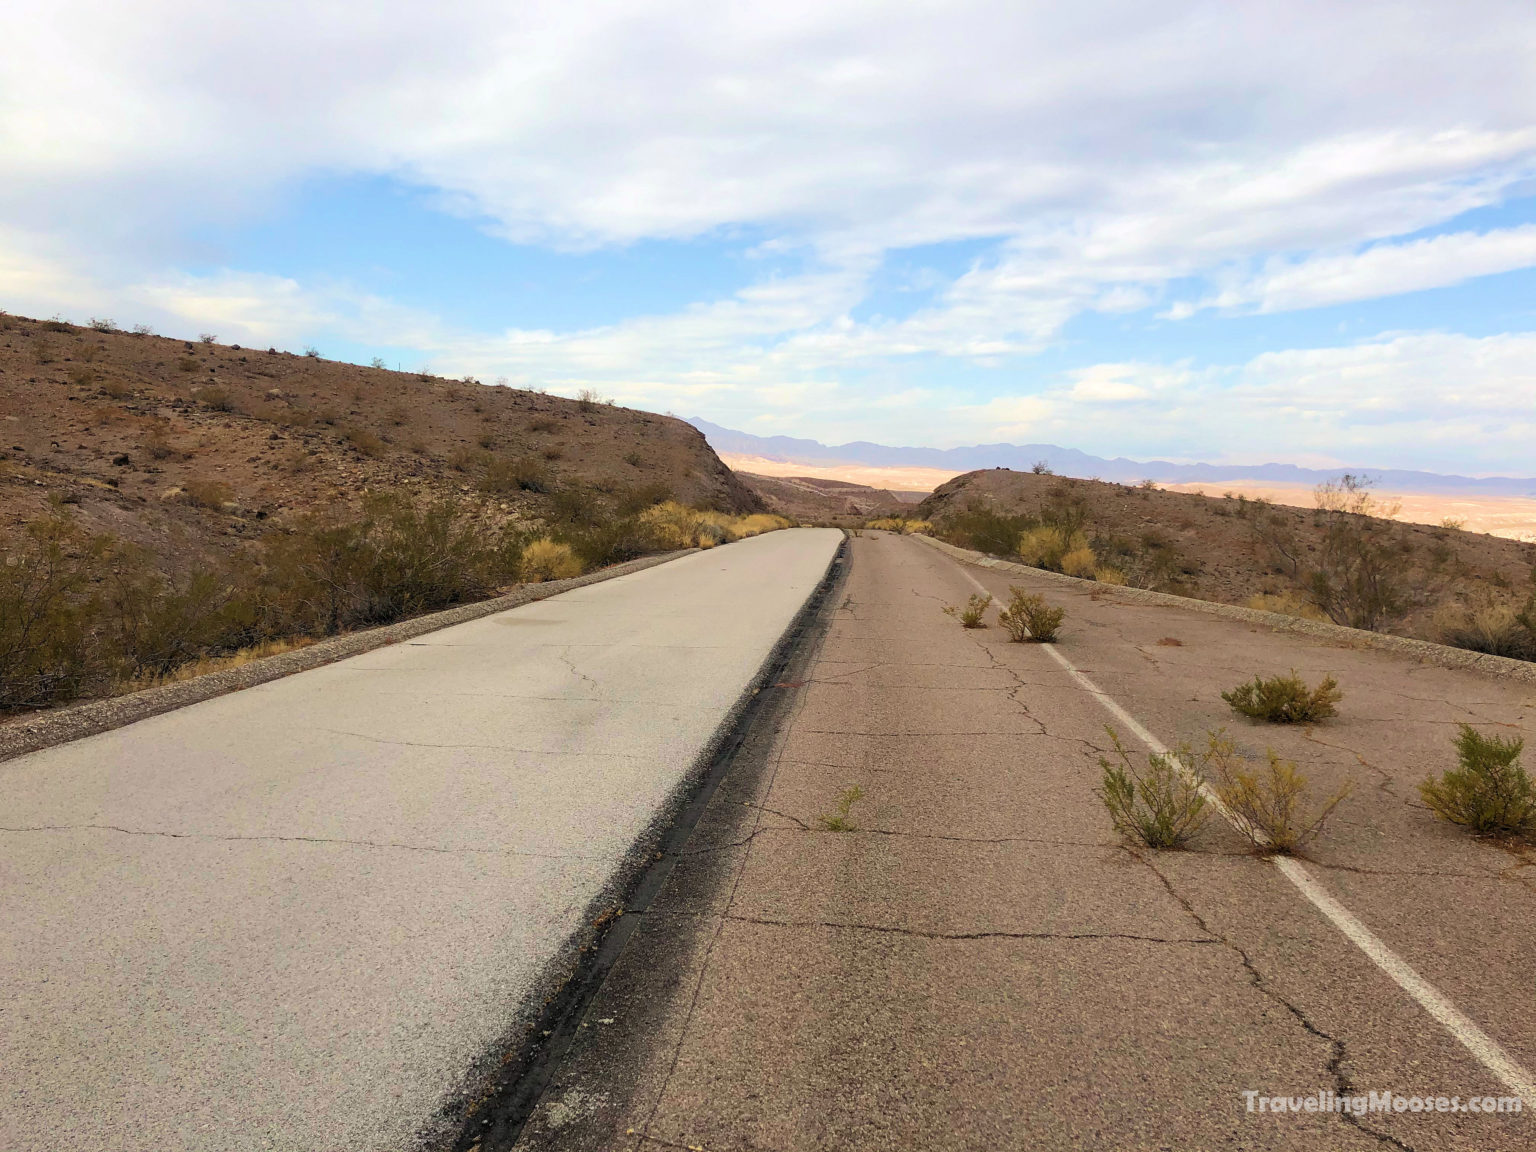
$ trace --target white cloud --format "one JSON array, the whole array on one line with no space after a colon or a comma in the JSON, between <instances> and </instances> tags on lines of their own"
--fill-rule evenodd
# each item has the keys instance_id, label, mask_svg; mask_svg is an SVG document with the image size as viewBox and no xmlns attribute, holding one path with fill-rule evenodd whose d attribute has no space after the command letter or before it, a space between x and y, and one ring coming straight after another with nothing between
<instances>
[{"instance_id":1,"label":"white cloud","mask_svg":"<svg viewBox=\"0 0 1536 1152\"><path fill-rule=\"evenodd\" d=\"M1382 244L1357 252L1313 255L1299 260L1269 259L1258 275L1226 288L1205 304L1210 307L1278 312L1347 302L1458 284L1472 278L1536 266L1536 224L1481 233L1465 232L1451 233L1398 244Z\"/></svg>"},{"instance_id":2,"label":"white cloud","mask_svg":"<svg viewBox=\"0 0 1536 1152\"><path fill-rule=\"evenodd\" d=\"M871 412L911 439L978 439L1044 425L1081 441L1077 413L1115 411L1126 429L1204 454L1242 434L1239 402L1312 444L1329 419L1364 438L1367 411L1415 423L1379 377L1365 409L1287 406L1267 370L1341 387L1395 362L1384 341L1358 363L1257 360L1241 374L1102 364L1049 389L1024 365L1081 312L1125 313L1162 302L1171 318L1208 306L1269 312L1390 294L1536 263L1536 226L1395 241L1512 194L1536 178L1536 17L1527 0L1221 2L1113 0L1088 6L975 0L893 6L862 0L797 0L749 7L687 0L446 1L432 5L56 0L11 23L0 95L0 290L7 308L211 328L243 342L324 343L325 336L422 349L441 370L606 392L661 407L703 403L746 422L769 410L858 434ZM574 330L471 331L346 284L232 270L188 275L198 229L272 211L297 184L318 174L386 175L419 184L508 237L571 248L748 227L765 249L813 252L808 272L753 284L721 301ZM896 247L995 238L996 251L938 289L929 305L898 321L852 322L884 253ZM1464 372L1466 355L1415 336L1398 354L1421 402L1433 406L1432 372ZM1003 364L1024 395L995 400L971 372ZM1217 283L1175 300L1170 285L1189 278ZM889 373L892 365L936 362L938 370Z\"/></svg>"}]
</instances>

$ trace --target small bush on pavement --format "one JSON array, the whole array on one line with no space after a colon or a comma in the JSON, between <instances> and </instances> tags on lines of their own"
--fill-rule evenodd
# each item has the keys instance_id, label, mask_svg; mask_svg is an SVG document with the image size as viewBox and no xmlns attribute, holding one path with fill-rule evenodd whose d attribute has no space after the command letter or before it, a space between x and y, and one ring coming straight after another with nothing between
<instances>
[{"instance_id":1,"label":"small bush on pavement","mask_svg":"<svg viewBox=\"0 0 1536 1152\"><path fill-rule=\"evenodd\" d=\"M1010 600L1007 607L1000 611L1000 620L1014 642L1053 643L1066 612L1061 608L1048 606L1042 596L1028 594L1022 588L1010 586Z\"/></svg>"},{"instance_id":2,"label":"small bush on pavement","mask_svg":"<svg viewBox=\"0 0 1536 1152\"><path fill-rule=\"evenodd\" d=\"M1536 829L1536 788L1518 761L1525 741L1518 737L1485 736L1467 724L1462 724L1456 742L1459 767L1427 780L1420 784L1420 794L1435 816L1466 827L1480 835L1501 835L1529 833Z\"/></svg>"},{"instance_id":3,"label":"small bush on pavement","mask_svg":"<svg viewBox=\"0 0 1536 1152\"><path fill-rule=\"evenodd\" d=\"M943 609L944 613L958 619L964 628L973 629L986 627L985 614L992 601L991 594L971 594L965 606L948 606Z\"/></svg>"},{"instance_id":4,"label":"small bush on pavement","mask_svg":"<svg viewBox=\"0 0 1536 1152\"><path fill-rule=\"evenodd\" d=\"M1145 769L1138 768L1113 729L1109 730L1116 759L1101 757L1102 781L1098 794L1107 808L1117 832L1145 846L1157 849L1181 849L1198 832L1208 815L1208 803L1201 790L1201 774L1197 759L1186 749L1167 755L1150 755Z\"/></svg>"},{"instance_id":5,"label":"small bush on pavement","mask_svg":"<svg viewBox=\"0 0 1536 1152\"><path fill-rule=\"evenodd\" d=\"M820 815L817 819L817 825L820 830L832 832L853 832L861 830L850 816L852 806L864 798L864 793L861 787L855 785L844 790L840 795L834 813Z\"/></svg>"},{"instance_id":6,"label":"small bush on pavement","mask_svg":"<svg viewBox=\"0 0 1536 1152\"><path fill-rule=\"evenodd\" d=\"M1274 723L1309 723L1336 715L1336 704L1343 698L1336 681L1330 674L1315 689L1309 688L1293 669L1288 676L1277 676L1266 679L1256 675L1254 680L1222 694L1222 699L1241 714Z\"/></svg>"},{"instance_id":7,"label":"small bush on pavement","mask_svg":"<svg viewBox=\"0 0 1536 1152\"><path fill-rule=\"evenodd\" d=\"M1238 829L1261 851L1291 854L1314 839L1339 803L1352 791L1349 783L1322 801L1313 800L1309 781L1294 762L1284 760L1271 750L1267 751L1267 763L1263 769L1252 768L1236 754L1235 746L1218 733L1210 735L1206 763L1217 798L1237 817Z\"/></svg>"}]
</instances>

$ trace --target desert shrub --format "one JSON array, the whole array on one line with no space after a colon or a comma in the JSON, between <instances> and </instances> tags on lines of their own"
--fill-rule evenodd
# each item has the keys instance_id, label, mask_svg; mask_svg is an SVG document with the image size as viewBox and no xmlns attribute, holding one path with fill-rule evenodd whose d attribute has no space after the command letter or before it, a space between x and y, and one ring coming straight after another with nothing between
<instances>
[{"instance_id":1,"label":"desert shrub","mask_svg":"<svg viewBox=\"0 0 1536 1152\"><path fill-rule=\"evenodd\" d=\"M554 419L546 417L540 417L530 421L528 427L531 432L540 433L546 433L555 431L558 427L558 422Z\"/></svg>"},{"instance_id":2,"label":"desert shrub","mask_svg":"<svg viewBox=\"0 0 1536 1152\"><path fill-rule=\"evenodd\" d=\"M350 427L344 431L344 439L362 455L369 457L377 457L382 455L385 449L383 441L374 433L366 429L354 427Z\"/></svg>"},{"instance_id":3,"label":"desert shrub","mask_svg":"<svg viewBox=\"0 0 1536 1152\"><path fill-rule=\"evenodd\" d=\"M1300 618L1322 621L1327 619L1323 612L1310 601L1288 589L1277 593L1264 593L1256 594L1248 599L1246 607L1256 610L1272 612Z\"/></svg>"},{"instance_id":4,"label":"desert shrub","mask_svg":"<svg viewBox=\"0 0 1536 1152\"><path fill-rule=\"evenodd\" d=\"M232 488L224 482L208 479L196 478L187 481L183 486L184 501L192 506L209 510L219 511L234 500L234 494Z\"/></svg>"},{"instance_id":5,"label":"desert shrub","mask_svg":"<svg viewBox=\"0 0 1536 1152\"><path fill-rule=\"evenodd\" d=\"M107 564L111 546L105 537L89 535L63 516L55 515L28 525L0 567L0 712L46 707L80 696L101 666L93 647L93 622L100 608L94 580Z\"/></svg>"},{"instance_id":6,"label":"desert shrub","mask_svg":"<svg viewBox=\"0 0 1536 1152\"><path fill-rule=\"evenodd\" d=\"M1102 776L1097 794L1108 809L1115 831L1147 847L1158 849L1182 849L1203 825L1209 813L1197 760L1186 748L1175 754L1150 754L1145 768L1138 768L1114 731L1110 730L1115 759L1100 757Z\"/></svg>"},{"instance_id":7,"label":"desert shrub","mask_svg":"<svg viewBox=\"0 0 1536 1152\"><path fill-rule=\"evenodd\" d=\"M1087 539L1081 532L1070 533L1054 525L1044 524L1026 529L1020 536L1013 549L1026 565L1054 571L1061 571L1064 557L1070 553L1088 549ZM1092 556L1089 551L1089 560L1091 568Z\"/></svg>"},{"instance_id":8,"label":"desert shrub","mask_svg":"<svg viewBox=\"0 0 1536 1152\"><path fill-rule=\"evenodd\" d=\"M569 545L544 537L529 543L523 550L521 560L521 573L524 580L534 582L572 578L581 574L583 565Z\"/></svg>"},{"instance_id":9,"label":"desert shrub","mask_svg":"<svg viewBox=\"0 0 1536 1152\"><path fill-rule=\"evenodd\" d=\"M578 525L568 525L557 530L556 538L571 548L584 567L603 567L628 561L658 549L655 535L647 524L636 517L603 517L591 522Z\"/></svg>"},{"instance_id":10,"label":"desert shrub","mask_svg":"<svg viewBox=\"0 0 1536 1152\"><path fill-rule=\"evenodd\" d=\"M579 410L583 412L591 412L605 401L595 389L583 389L578 392L577 401Z\"/></svg>"},{"instance_id":11,"label":"desert shrub","mask_svg":"<svg viewBox=\"0 0 1536 1152\"><path fill-rule=\"evenodd\" d=\"M1397 505L1376 503L1370 491L1371 481L1346 474L1340 480L1317 486L1315 521L1323 531L1316 547L1300 542L1287 515L1255 501L1254 529L1283 570L1296 579L1300 592L1333 623L1369 630L1383 630L1411 608L1410 573L1411 542L1396 537L1389 519L1397 513Z\"/></svg>"},{"instance_id":12,"label":"desert shrub","mask_svg":"<svg viewBox=\"0 0 1536 1152\"><path fill-rule=\"evenodd\" d=\"M34 357L38 364L46 364L51 363L55 360L56 356L52 342L43 337L38 337L32 341L32 349Z\"/></svg>"},{"instance_id":13,"label":"desert shrub","mask_svg":"<svg viewBox=\"0 0 1536 1152\"><path fill-rule=\"evenodd\" d=\"M1000 620L1014 642L1054 643L1065 614L1065 609L1047 605L1043 596L1027 594L1023 588L1010 586L1010 601L1000 613Z\"/></svg>"},{"instance_id":14,"label":"desert shrub","mask_svg":"<svg viewBox=\"0 0 1536 1152\"><path fill-rule=\"evenodd\" d=\"M199 334L198 340L205 345L213 345L218 337L213 333L204 332Z\"/></svg>"},{"instance_id":15,"label":"desert shrub","mask_svg":"<svg viewBox=\"0 0 1536 1152\"><path fill-rule=\"evenodd\" d=\"M513 460L502 457L495 457L485 461L483 471L477 485L480 491L492 494L505 494L521 491L544 493L550 491L552 484L547 470L536 460L529 458Z\"/></svg>"},{"instance_id":16,"label":"desert shrub","mask_svg":"<svg viewBox=\"0 0 1536 1152\"><path fill-rule=\"evenodd\" d=\"M91 317L89 321L89 327L96 331L100 332L109 333L118 331L118 326L111 318L103 318Z\"/></svg>"},{"instance_id":17,"label":"desert shrub","mask_svg":"<svg viewBox=\"0 0 1536 1152\"><path fill-rule=\"evenodd\" d=\"M895 516L870 520L865 525L866 529L890 531L901 535L932 532L934 525L929 521Z\"/></svg>"},{"instance_id":18,"label":"desert shrub","mask_svg":"<svg viewBox=\"0 0 1536 1152\"><path fill-rule=\"evenodd\" d=\"M234 410L234 402L228 391L221 387L207 387L200 390L197 394L197 400L205 407L212 411L229 412Z\"/></svg>"},{"instance_id":19,"label":"desert shrub","mask_svg":"<svg viewBox=\"0 0 1536 1152\"><path fill-rule=\"evenodd\" d=\"M1464 826L1481 836L1529 833L1536 829L1536 787L1518 761L1525 742L1519 737L1486 736L1466 724L1461 724L1456 743L1458 767L1420 783L1420 796L1437 817Z\"/></svg>"},{"instance_id":20,"label":"desert shrub","mask_svg":"<svg viewBox=\"0 0 1536 1152\"><path fill-rule=\"evenodd\" d=\"M1035 517L1023 515L1009 515L978 504L974 504L961 511L942 518L934 527L940 538L955 545L993 555L1009 556L1016 554L1018 543L1022 534L1039 523Z\"/></svg>"},{"instance_id":21,"label":"desert shrub","mask_svg":"<svg viewBox=\"0 0 1536 1152\"><path fill-rule=\"evenodd\" d=\"M986 628L985 614L992 601L991 594L971 594L965 606L948 606L943 609L945 614L958 619L964 627L969 629Z\"/></svg>"},{"instance_id":22,"label":"desert shrub","mask_svg":"<svg viewBox=\"0 0 1536 1152\"><path fill-rule=\"evenodd\" d=\"M668 500L654 505L639 513L639 519L651 534L657 547L665 549L679 549L699 547L701 531L708 536L712 545L721 542L713 532L705 532L707 522L703 513L674 501Z\"/></svg>"},{"instance_id":23,"label":"desert shrub","mask_svg":"<svg viewBox=\"0 0 1536 1152\"><path fill-rule=\"evenodd\" d=\"M1293 669L1289 675L1263 678L1256 675L1253 680L1221 694L1223 700L1242 715L1275 723L1309 723L1329 718L1336 714L1336 705L1343 696L1331 674L1326 676L1315 689L1309 688Z\"/></svg>"},{"instance_id":24,"label":"desert shrub","mask_svg":"<svg viewBox=\"0 0 1536 1152\"><path fill-rule=\"evenodd\" d=\"M196 567L175 580L157 571L145 556L136 563L115 565L103 602L105 623L111 634L107 641L116 659L120 679L160 678L212 651L237 644L244 633L245 615L244 592L236 586L229 573L218 567Z\"/></svg>"},{"instance_id":25,"label":"desert shrub","mask_svg":"<svg viewBox=\"0 0 1536 1152\"><path fill-rule=\"evenodd\" d=\"M1319 835L1326 820L1352 789L1349 783L1323 800L1313 799L1309 781L1294 762L1283 760L1272 750L1268 751L1266 766L1254 770L1237 756L1233 744L1218 735L1211 735L1207 763L1215 795L1237 819L1238 829L1260 850L1285 854L1298 850Z\"/></svg>"},{"instance_id":26,"label":"desert shrub","mask_svg":"<svg viewBox=\"0 0 1536 1152\"><path fill-rule=\"evenodd\" d=\"M770 513L758 513L736 518L730 526L731 536L735 539L742 539L790 527L792 522L788 518Z\"/></svg>"},{"instance_id":27,"label":"desert shrub","mask_svg":"<svg viewBox=\"0 0 1536 1152\"><path fill-rule=\"evenodd\" d=\"M1098 568L1097 560L1091 548L1085 545L1065 554L1061 559L1061 571L1067 575L1082 578L1093 578Z\"/></svg>"},{"instance_id":28,"label":"desert shrub","mask_svg":"<svg viewBox=\"0 0 1536 1152\"><path fill-rule=\"evenodd\" d=\"M102 381L101 388L102 394L111 399L118 400L127 399L133 395L133 390L123 381L112 379Z\"/></svg>"},{"instance_id":29,"label":"desert shrub","mask_svg":"<svg viewBox=\"0 0 1536 1152\"><path fill-rule=\"evenodd\" d=\"M56 315L42 322L41 327L46 331L61 333L68 333L72 332L72 326L66 321L56 314Z\"/></svg>"},{"instance_id":30,"label":"desert shrub","mask_svg":"<svg viewBox=\"0 0 1536 1152\"><path fill-rule=\"evenodd\" d=\"M275 532L265 540L262 585L263 601L253 630L257 638L286 634L332 634L350 628L387 622L486 596L508 577L520 557L520 538L487 531L464 506L450 498L418 506L399 496L374 496L365 501L360 518L334 519L313 515L301 518L287 530Z\"/></svg>"},{"instance_id":31,"label":"desert shrub","mask_svg":"<svg viewBox=\"0 0 1536 1152\"><path fill-rule=\"evenodd\" d=\"M164 429L160 427L154 427L146 435L143 442L143 446L147 454L154 460L167 460L176 454L175 450Z\"/></svg>"},{"instance_id":32,"label":"desert shrub","mask_svg":"<svg viewBox=\"0 0 1536 1152\"><path fill-rule=\"evenodd\" d=\"M1445 607L1435 614L1434 626L1441 642L1458 648L1516 659L1536 661L1536 613L1533 609L1534 598L1522 612L1507 604L1485 600L1463 607Z\"/></svg>"},{"instance_id":33,"label":"desert shrub","mask_svg":"<svg viewBox=\"0 0 1536 1152\"><path fill-rule=\"evenodd\" d=\"M177 360L176 366L179 371L190 374L200 372L202 365L194 356L183 356Z\"/></svg>"}]
</instances>

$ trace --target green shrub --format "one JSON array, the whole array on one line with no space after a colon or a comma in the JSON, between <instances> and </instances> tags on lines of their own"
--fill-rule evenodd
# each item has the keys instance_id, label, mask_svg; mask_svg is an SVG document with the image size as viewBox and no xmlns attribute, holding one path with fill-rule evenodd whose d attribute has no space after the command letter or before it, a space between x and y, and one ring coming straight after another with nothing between
<instances>
[{"instance_id":1,"label":"green shrub","mask_svg":"<svg viewBox=\"0 0 1536 1152\"><path fill-rule=\"evenodd\" d=\"M1065 615L1065 609L1050 607L1041 595L1030 595L1022 588L1010 586L1010 602L1000 613L1000 620L1014 642L1052 643L1057 639L1058 631Z\"/></svg>"},{"instance_id":2,"label":"green shrub","mask_svg":"<svg viewBox=\"0 0 1536 1152\"><path fill-rule=\"evenodd\" d=\"M537 493L550 492L551 484L548 472L537 461L530 458L515 460L497 457L486 461L478 486L479 490L491 494L506 494L522 491Z\"/></svg>"},{"instance_id":3,"label":"green shrub","mask_svg":"<svg viewBox=\"0 0 1536 1152\"><path fill-rule=\"evenodd\" d=\"M825 813L817 816L817 826L821 831L836 832L858 832L860 828L851 816L851 808L865 796L861 786L855 785L841 791L833 813Z\"/></svg>"},{"instance_id":4,"label":"green shrub","mask_svg":"<svg viewBox=\"0 0 1536 1152\"><path fill-rule=\"evenodd\" d=\"M1008 515L980 505L971 505L962 511L945 517L934 526L938 537L958 546L998 556L1015 555L1021 535L1029 529L1038 526L1039 522L1035 517L1020 515Z\"/></svg>"},{"instance_id":5,"label":"green shrub","mask_svg":"<svg viewBox=\"0 0 1536 1152\"><path fill-rule=\"evenodd\" d=\"M1467 827L1479 835L1530 833L1536 826L1536 789L1518 760L1525 742L1520 737L1485 736L1467 724L1462 724L1456 742L1459 767L1444 773L1439 779L1429 779L1420 784L1420 794L1435 816Z\"/></svg>"},{"instance_id":6,"label":"green shrub","mask_svg":"<svg viewBox=\"0 0 1536 1152\"><path fill-rule=\"evenodd\" d=\"M1201 776L1196 760L1186 748L1175 754L1150 755L1145 770L1137 767L1113 730L1109 731L1116 759L1100 758L1102 778L1098 795L1107 808L1116 831L1145 846L1157 849L1182 849L1203 825L1208 815L1207 802L1201 790Z\"/></svg>"},{"instance_id":7,"label":"green shrub","mask_svg":"<svg viewBox=\"0 0 1536 1152\"><path fill-rule=\"evenodd\" d=\"M991 594L971 594L965 606L948 606L943 609L945 614L959 619L963 627L970 629L985 628L985 614L992 601Z\"/></svg>"},{"instance_id":8,"label":"green shrub","mask_svg":"<svg viewBox=\"0 0 1536 1152\"><path fill-rule=\"evenodd\" d=\"M1206 761L1217 797L1238 819L1238 828L1259 850L1288 854L1307 844L1320 833L1325 821L1353 788L1349 783L1321 802L1311 799L1309 781L1294 762L1284 760L1271 750L1267 752L1267 767L1263 770L1251 769L1236 756L1234 745L1217 734L1211 736Z\"/></svg>"},{"instance_id":9,"label":"green shrub","mask_svg":"<svg viewBox=\"0 0 1536 1152\"><path fill-rule=\"evenodd\" d=\"M27 525L15 552L5 556L0 569L0 712L47 707L80 696L103 663L94 657L91 628L100 608L93 582L109 561L110 546L105 537L89 535L60 514Z\"/></svg>"},{"instance_id":10,"label":"green shrub","mask_svg":"<svg viewBox=\"0 0 1536 1152\"><path fill-rule=\"evenodd\" d=\"M1254 680L1221 694L1223 700L1238 712L1250 717L1276 723L1308 723L1323 720L1336 714L1336 705L1343 695L1332 675L1326 676L1316 689L1310 689L1293 669L1289 676L1278 676L1266 679L1256 676Z\"/></svg>"}]
</instances>

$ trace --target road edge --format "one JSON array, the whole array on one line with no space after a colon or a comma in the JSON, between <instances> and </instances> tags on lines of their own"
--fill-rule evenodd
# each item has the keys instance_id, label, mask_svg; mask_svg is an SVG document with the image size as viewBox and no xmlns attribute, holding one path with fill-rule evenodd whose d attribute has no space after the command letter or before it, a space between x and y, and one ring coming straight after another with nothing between
<instances>
[{"instance_id":1,"label":"road edge","mask_svg":"<svg viewBox=\"0 0 1536 1152\"><path fill-rule=\"evenodd\" d=\"M34 752L123 727L148 718L328 664L600 582L637 572L700 551L687 549L640 558L573 578L521 585L509 593L385 625L325 639L311 645L184 681L75 705L30 717L22 716L0 724L0 763Z\"/></svg>"},{"instance_id":2,"label":"road edge","mask_svg":"<svg viewBox=\"0 0 1536 1152\"><path fill-rule=\"evenodd\" d=\"M477 1070L471 1070L456 1100L447 1104L421 1142L420 1148L458 1152L501 1152L514 1146L567 1056L586 1010L598 992L678 860L679 854L763 713L778 699L778 694L765 692L792 662L814 630L828 600L847 572L848 538L845 532L821 577L767 655L759 669L625 857L608 884L583 912L581 929L547 962L502 1041Z\"/></svg>"},{"instance_id":3,"label":"road edge","mask_svg":"<svg viewBox=\"0 0 1536 1152\"><path fill-rule=\"evenodd\" d=\"M1497 678L1536 683L1536 664L1417 639L1368 631L1271 612L1119 585L1112 585L1007 561L914 532L913 537L963 563L996 571L1011 572L1078 588L1089 587L1095 594L1128 602L1168 606L1263 626L1275 631L1303 634L1342 647L1381 650L1450 669L1474 671Z\"/></svg>"}]
</instances>

